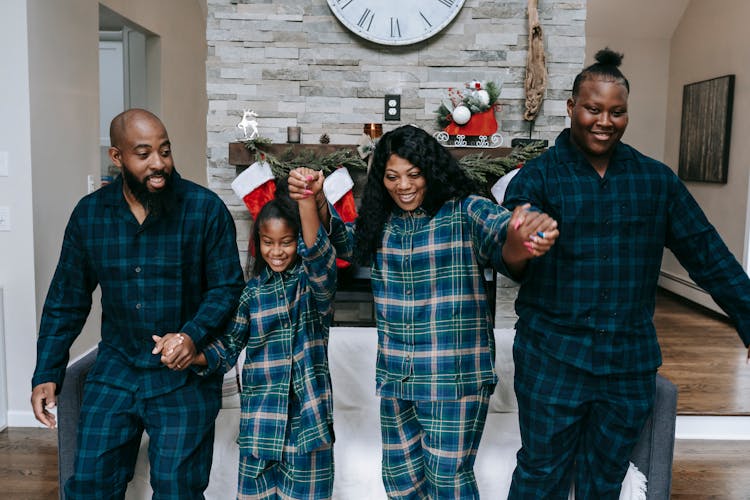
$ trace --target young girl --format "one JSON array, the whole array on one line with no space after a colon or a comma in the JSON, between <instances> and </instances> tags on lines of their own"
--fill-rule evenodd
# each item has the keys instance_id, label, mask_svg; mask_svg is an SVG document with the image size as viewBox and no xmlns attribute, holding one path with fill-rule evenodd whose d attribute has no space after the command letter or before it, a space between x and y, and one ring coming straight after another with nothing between
<instances>
[{"instance_id":1,"label":"young girl","mask_svg":"<svg viewBox=\"0 0 750 500\"><path fill-rule=\"evenodd\" d=\"M255 259L252 275L243 292L235 315L223 337L206 347L196 359L196 364L207 364L209 370L228 371L234 364L242 348L247 348L242 373L241 419L239 437L240 455L238 498L291 498L324 499L331 498L334 474L333 463L332 399L327 357L327 346L336 282L335 252L321 224L315 199L322 186L322 173L300 167L291 172L289 176L305 180L307 187L287 194L278 188L277 196L260 210L252 230Z\"/></svg>"},{"instance_id":2,"label":"young girl","mask_svg":"<svg viewBox=\"0 0 750 500\"><path fill-rule=\"evenodd\" d=\"M449 152L424 130L406 125L384 135L376 146L356 226L355 258L362 264L371 263L371 281L377 310L378 346L376 384L381 400L381 429L383 445L383 480L389 498L479 498L473 467L491 395L496 381L494 370L494 336L481 269L490 266L520 279L529 260L548 251L557 236L556 222L544 214L528 211L525 205L512 213L484 198L473 195L474 185Z\"/></svg>"}]
</instances>

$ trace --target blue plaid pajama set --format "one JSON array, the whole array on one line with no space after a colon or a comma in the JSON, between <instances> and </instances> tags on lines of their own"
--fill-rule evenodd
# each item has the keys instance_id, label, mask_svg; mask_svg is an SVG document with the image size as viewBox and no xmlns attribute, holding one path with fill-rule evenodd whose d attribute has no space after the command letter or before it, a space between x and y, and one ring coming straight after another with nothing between
<instances>
[{"instance_id":1,"label":"blue plaid pajama set","mask_svg":"<svg viewBox=\"0 0 750 500\"><path fill-rule=\"evenodd\" d=\"M524 166L508 187L505 205L511 208L528 202L557 219L561 234L548 254L529 263L515 306L519 317L514 347L515 387L518 400L522 442L510 492L510 498L566 498L572 479L579 498L617 499L630 456L653 405L654 377L662 359L653 322L656 290L664 246L671 250L690 274L732 318L746 346L750 340L750 280L680 180L668 167L619 142L604 176L600 177L579 151L570 143L569 129L558 136L554 147Z\"/></svg>"},{"instance_id":2,"label":"blue plaid pajama set","mask_svg":"<svg viewBox=\"0 0 750 500\"><path fill-rule=\"evenodd\" d=\"M329 328L333 313L332 303L336 288L336 252L322 227L312 247L306 247L300 234L298 241L299 261L283 272L273 272L267 266L260 275L251 279L242 293L238 307L225 334L204 349L208 365L207 372L225 372L233 366L243 347L247 350L242 372L241 417L239 437L240 459L238 499L288 498L295 499L326 499L331 497L333 485L333 405L327 355Z\"/></svg>"},{"instance_id":3,"label":"blue plaid pajama set","mask_svg":"<svg viewBox=\"0 0 750 500\"><path fill-rule=\"evenodd\" d=\"M381 402L380 416L383 447L383 481L390 498L479 498L473 467L478 446L484 427L490 395L497 381L494 369L494 337L482 269L490 266L505 271L501 253L510 212L482 197L470 196L461 200L449 199L432 218L422 208L407 213L396 208L385 224L381 246L377 251L371 269L378 333L376 383Z\"/></svg>"},{"instance_id":4,"label":"blue plaid pajama set","mask_svg":"<svg viewBox=\"0 0 750 500\"><path fill-rule=\"evenodd\" d=\"M47 381L62 385L70 348L89 315L94 288L101 286L102 322L98 356L87 378L81 411L74 476L64 485L67 498L123 498L127 483L132 476L143 429L150 436L151 483L157 497L179 499L200 498L208 483L213 447L214 421L220 406L221 376L203 378L190 371L171 371L160 363L160 355L151 354L154 344L151 335L184 331L199 347L223 330L234 309L243 284L233 220L222 201L211 191L183 179L173 170L174 195L169 210L161 217L148 217L140 226L124 200L121 177L82 199L72 213L65 232L60 259L49 290L42 315L32 387Z\"/></svg>"}]
</instances>

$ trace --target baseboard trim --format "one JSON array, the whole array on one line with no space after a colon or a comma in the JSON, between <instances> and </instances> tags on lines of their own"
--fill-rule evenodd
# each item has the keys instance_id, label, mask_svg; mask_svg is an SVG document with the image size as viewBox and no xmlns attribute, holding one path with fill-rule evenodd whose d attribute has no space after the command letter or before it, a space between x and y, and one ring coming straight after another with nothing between
<instances>
[{"instance_id":1,"label":"baseboard trim","mask_svg":"<svg viewBox=\"0 0 750 500\"><path fill-rule=\"evenodd\" d=\"M750 417L746 416L694 416L678 415L676 421L676 430L675 435L676 439L695 440L750 440Z\"/></svg>"},{"instance_id":2,"label":"baseboard trim","mask_svg":"<svg viewBox=\"0 0 750 500\"><path fill-rule=\"evenodd\" d=\"M38 422L34 416L33 411L15 411L8 411L8 427L27 427L45 428L45 426ZM51 412L56 413L56 409Z\"/></svg>"},{"instance_id":3,"label":"baseboard trim","mask_svg":"<svg viewBox=\"0 0 750 500\"><path fill-rule=\"evenodd\" d=\"M658 282L659 286L682 297L708 309L719 313L726 316L726 314L713 300L707 292L690 280L667 271L661 270Z\"/></svg>"}]
</instances>

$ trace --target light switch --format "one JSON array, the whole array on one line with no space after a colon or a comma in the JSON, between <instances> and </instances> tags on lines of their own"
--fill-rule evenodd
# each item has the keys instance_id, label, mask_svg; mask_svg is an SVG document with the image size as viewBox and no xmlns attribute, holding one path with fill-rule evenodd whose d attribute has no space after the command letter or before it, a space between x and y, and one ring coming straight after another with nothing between
<instances>
[{"instance_id":1,"label":"light switch","mask_svg":"<svg viewBox=\"0 0 750 500\"><path fill-rule=\"evenodd\" d=\"M10 220L10 208L6 206L0 206L0 231L11 231Z\"/></svg>"},{"instance_id":2,"label":"light switch","mask_svg":"<svg viewBox=\"0 0 750 500\"><path fill-rule=\"evenodd\" d=\"M9 177L8 156L8 151L0 151L0 177Z\"/></svg>"}]
</instances>

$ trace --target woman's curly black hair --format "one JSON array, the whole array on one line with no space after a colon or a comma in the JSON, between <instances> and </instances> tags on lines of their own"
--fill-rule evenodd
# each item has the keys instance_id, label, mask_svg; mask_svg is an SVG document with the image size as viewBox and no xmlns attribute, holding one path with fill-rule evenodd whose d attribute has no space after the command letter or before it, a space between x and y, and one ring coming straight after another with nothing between
<instances>
[{"instance_id":1,"label":"woman's curly black hair","mask_svg":"<svg viewBox=\"0 0 750 500\"><path fill-rule=\"evenodd\" d=\"M463 199L470 194L477 192L477 186L466 174L455 158L432 136L420 128L410 125L405 125L384 134L378 142L373 153L373 160L368 174L356 223L355 242L355 261L363 266L369 264L373 255L381 245L384 225L396 204L384 186L385 167L391 155L395 154L419 168L426 181L426 193L421 207L432 216L451 198Z\"/></svg>"},{"instance_id":2,"label":"woman's curly black hair","mask_svg":"<svg viewBox=\"0 0 750 500\"><path fill-rule=\"evenodd\" d=\"M276 183L275 197L264 205L258 214L253 224L251 232L251 245L250 249L253 259L251 276L258 276L268 264L259 253L260 245L260 226L267 221L271 219L280 219L286 222L289 228L298 236L301 226L298 204L289 197L288 186L285 179L280 179Z\"/></svg>"}]
</instances>

